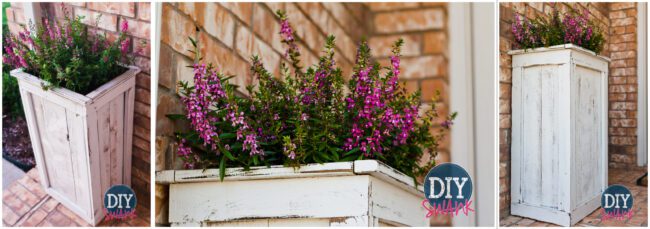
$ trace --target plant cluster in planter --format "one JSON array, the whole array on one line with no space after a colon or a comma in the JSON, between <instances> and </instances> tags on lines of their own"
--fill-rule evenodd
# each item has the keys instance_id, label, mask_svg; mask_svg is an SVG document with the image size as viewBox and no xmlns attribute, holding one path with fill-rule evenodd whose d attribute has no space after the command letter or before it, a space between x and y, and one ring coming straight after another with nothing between
<instances>
[{"instance_id":1,"label":"plant cluster in planter","mask_svg":"<svg viewBox=\"0 0 650 229\"><path fill-rule=\"evenodd\" d=\"M580 14L574 11L570 11L561 15L554 5L553 12L547 17L538 17L534 19L527 19L525 16L515 13L514 17L514 21L511 26L512 32L514 36L515 45L513 48L525 49L542 47L546 47L571 43L592 51L599 54L602 50L605 42L603 34L597 25L591 20L589 20L589 12L586 10Z\"/></svg>"},{"instance_id":2,"label":"plant cluster in planter","mask_svg":"<svg viewBox=\"0 0 650 229\"><path fill-rule=\"evenodd\" d=\"M185 162L185 168L202 168L219 167L222 180L226 167L244 167L281 164L296 167L302 164L377 159L410 176L414 177L425 174L433 164L439 143L451 126L456 113L441 118L443 123L433 123L439 119L435 104L421 116L418 112L421 105L419 92L410 94L397 83L400 72L400 50L403 40L395 41L389 67L383 67L371 60L369 47L365 41L360 43L351 80L345 81L333 58L335 41L333 35L327 38L324 53L315 66L303 69L300 62L300 53L294 31L283 12L277 11L281 24L281 35L287 47L285 56L293 67L281 66L282 77L275 77L266 70L258 57L252 57L251 74L258 82L256 89L251 85L246 88L250 97L235 96L237 86L229 83L229 79L211 65L195 64L193 86L186 82L179 82L181 98L185 106L186 114L168 114L169 118L176 120L189 120L190 131L177 133L179 144L177 153ZM418 164L425 153L430 153L432 159L425 165ZM441 128L434 133L431 129L439 124Z\"/></svg>"},{"instance_id":3,"label":"plant cluster in planter","mask_svg":"<svg viewBox=\"0 0 650 229\"><path fill-rule=\"evenodd\" d=\"M46 18L42 18L42 23L35 25L30 22L29 27L20 32L18 36L10 35L4 39L3 62L13 68L23 68L25 72L39 77L48 83L42 87L46 89L56 87L63 87L81 94L86 94L125 72L127 69L124 64L129 64L133 62L133 56L129 54L131 40L125 35L129 25L125 20L120 26L120 32L116 39L111 39L104 34L91 34L87 25L82 23L83 17L76 17L72 18L65 12L64 20L52 22ZM100 18L96 18L97 24Z\"/></svg>"}]
</instances>

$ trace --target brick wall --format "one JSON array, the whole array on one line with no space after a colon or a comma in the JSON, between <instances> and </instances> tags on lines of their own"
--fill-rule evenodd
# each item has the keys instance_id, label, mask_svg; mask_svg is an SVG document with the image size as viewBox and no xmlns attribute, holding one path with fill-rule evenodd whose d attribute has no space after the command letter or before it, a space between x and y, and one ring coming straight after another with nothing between
<instances>
[{"instance_id":1,"label":"brick wall","mask_svg":"<svg viewBox=\"0 0 650 229\"><path fill-rule=\"evenodd\" d=\"M138 201L139 214L149 214L151 181L150 174L150 93L150 44L149 40L150 32L150 3L80 3L41 3L43 15L55 19L62 20L64 13L64 8L74 16L85 16L84 23L88 24L91 32L95 33L99 32L106 33L108 37L117 37L118 26L125 20L129 23L128 39L131 39L131 50L136 55L135 64L143 70L136 78L136 89L132 165L132 187L136 193ZM13 34L21 30L26 23L23 10L23 3L12 3L10 8L6 10L10 30ZM94 21L97 15L101 15L100 22L96 28ZM141 52L136 52L136 45L141 45L145 43Z\"/></svg>"},{"instance_id":2,"label":"brick wall","mask_svg":"<svg viewBox=\"0 0 650 229\"><path fill-rule=\"evenodd\" d=\"M429 107L436 90L441 91L441 101L435 104L444 118L448 113L448 88L449 84L448 75L447 3L392 3L367 3L370 14L368 29L369 43L374 57L384 66L388 66L392 43L400 38L404 39L404 45L402 51L400 83L404 84L410 93L420 89L422 92L423 107ZM437 163L450 161L449 146L449 138L445 138L441 143L440 152L436 159Z\"/></svg>"},{"instance_id":3,"label":"brick wall","mask_svg":"<svg viewBox=\"0 0 650 229\"><path fill-rule=\"evenodd\" d=\"M328 34L336 35L336 51L335 60L346 78L350 77L358 42L366 36L378 61L387 64L391 45L399 36L405 39L402 77L410 91L423 87L423 102L429 102L434 89L442 90L445 100L440 105L445 111L447 102L447 63L446 4L392 3L383 4L337 3L162 3L160 66L158 93L156 137L156 171L181 168L181 162L176 156L173 132L187 128L187 123L169 121L164 114L184 112L178 96L176 83L180 80L191 81L193 75L191 69L185 67L192 64L193 56L188 50L192 49L188 37L195 38L199 47L199 52L206 62L212 63L224 73L238 75L232 80L237 85L248 85L249 81L250 56L258 54L269 71L278 73L284 50L279 33L279 25L274 13L277 9L285 10L300 40L298 45L301 50L304 65L316 64ZM167 225L168 187L156 184L156 224ZM449 161L448 152L440 155L441 161Z\"/></svg>"},{"instance_id":4,"label":"brick wall","mask_svg":"<svg viewBox=\"0 0 650 229\"><path fill-rule=\"evenodd\" d=\"M589 11L591 19L595 21L604 33L606 41L604 50L599 54L611 58L609 81L609 166L613 168L623 167L636 168L636 109L636 3L560 3L557 7L562 12L566 12L572 9L581 12L585 9ZM520 13L528 18L534 18L539 16L546 17L552 12L552 6L548 3L500 3L499 38L500 71L499 76L500 87L499 98L499 163L500 219L510 214L510 163L511 129L511 89L512 85L511 58L507 53L513 46L514 40L511 30L511 24L514 19L514 12Z\"/></svg>"},{"instance_id":5,"label":"brick wall","mask_svg":"<svg viewBox=\"0 0 650 229\"><path fill-rule=\"evenodd\" d=\"M609 165L613 168L640 168L636 166L637 160L636 144L637 138L637 64L637 12L636 3L611 3L609 6L609 18L611 22L610 31L610 45L611 57L609 84L610 100L609 109Z\"/></svg>"}]
</instances>

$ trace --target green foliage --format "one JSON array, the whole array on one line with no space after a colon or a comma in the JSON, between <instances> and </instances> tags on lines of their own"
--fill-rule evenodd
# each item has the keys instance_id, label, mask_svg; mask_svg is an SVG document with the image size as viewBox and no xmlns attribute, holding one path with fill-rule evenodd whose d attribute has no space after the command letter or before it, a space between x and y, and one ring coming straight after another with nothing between
<instances>
[{"instance_id":1,"label":"green foliage","mask_svg":"<svg viewBox=\"0 0 650 229\"><path fill-rule=\"evenodd\" d=\"M11 35L5 40L7 47L3 53L4 62L13 68L23 68L26 72L45 80L47 84L43 85L44 89L55 87L63 87L82 94L86 94L123 73L127 70L123 64L132 64L133 58L128 53L131 46L130 40L126 35L127 24L123 24L118 37L113 42L103 34L91 34L88 27L82 23L83 16L71 18L66 15L62 22L56 21L52 23L48 19L44 18L42 23L35 25L30 22L29 28L22 31L17 36ZM100 20L98 16L96 23Z\"/></svg>"},{"instance_id":2,"label":"green foliage","mask_svg":"<svg viewBox=\"0 0 650 229\"><path fill-rule=\"evenodd\" d=\"M3 78L2 82L3 94L3 114L8 115L12 117L24 117L24 115L21 98L18 85L17 79L9 75L9 71L10 67L3 65L3 73L2 71Z\"/></svg>"},{"instance_id":3,"label":"green foliage","mask_svg":"<svg viewBox=\"0 0 650 229\"><path fill-rule=\"evenodd\" d=\"M605 41L603 33L593 20L589 20L589 12L585 11L581 14L574 11L567 12L561 15L554 5L553 12L547 17L538 17L534 19L528 19L523 15L515 14L515 20L512 25L512 30L515 40L515 48L527 49L541 47L546 47L571 43L599 54L603 49Z\"/></svg>"},{"instance_id":4,"label":"green foliage","mask_svg":"<svg viewBox=\"0 0 650 229\"><path fill-rule=\"evenodd\" d=\"M278 78L265 69L258 56L252 56L250 72L256 84L247 86L247 96L240 96L235 93L238 87L230 82L231 78L220 73L210 64L194 64L194 82L179 82L180 93L188 115L168 114L168 118L175 120L189 120L190 131L176 133L179 143L178 156L186 162L186 168L220 168L222 178L226 167L242 167L280 165L297 167L303 164L349 161L364 159L377 159L412 177L423 175L434 165L440 141L444 138L457 113L444 117L439 116L435 103L421 115L418 114L421 103L420 92L408 93L405 88L398 85L400 47L404 44L402 39L396 41L390 66L383 67L371 59L369 46L365 41L360 44L351 80L346 81L334 60L335 50L335 36L328 36L318 64L304 68L300 63L300 53L294 42L293 31L286 21L286 16L280 12L278 16L282 21L283 42L288 46L286 55L289 65L282 63ZM426 154L429 159L424 165L419 164ZM199 51L195 51L197 62L201 62ZM363 144L353 143L354 139L363 139ZM433 99L437 101L439 97L438 92ZM379 141L375 148L369 146ZM433 127L441 127L436 131L432 131Z\"/></svg>"}]
</instances>

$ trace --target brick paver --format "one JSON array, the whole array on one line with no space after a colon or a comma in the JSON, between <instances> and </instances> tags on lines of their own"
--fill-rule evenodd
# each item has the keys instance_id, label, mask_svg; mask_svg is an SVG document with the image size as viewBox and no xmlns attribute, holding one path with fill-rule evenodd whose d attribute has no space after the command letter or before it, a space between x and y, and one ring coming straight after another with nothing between
<instances>
[{"instance_id":1,"label":"brick paver","mask_svg":"<svg viewBox=\"0 0 650 229\"><path fill-rule=\"evenodd\" d=\"M599 208L573 226L582 226L586 227L597 226L624 226L647 227L648 223L647 218L647 207L648 201L647 190L647 186L636 186L636 180L646 171L643 170L609 169L609 184L621 184L627 187L633 195L634 199L634 216L626 221L610 220L601 221L600 208ZM505 227L516 227L531 226L536 227L559 226L557 225L522 217L510 215L500 220L500 226Z\"/></svg>"},{"instance_id":2,"label":"brick paver","mask_svg":"<svg viewBox=\"0 0 650 229\"><path fill-rule=\"evenodd\" d=\"M70 210L48 195L44 191L38 180L38 170L32 169L24 176L11 184L3 193L3 226L30 226L71 227L82 226L87 227L91 226ZM97 226L115 226L138 227L149 227L150 215L149 209L139 206L136 211L138 217L128 220L123 221L119 220L104 220Z\"/></svg>"}]
</instances>

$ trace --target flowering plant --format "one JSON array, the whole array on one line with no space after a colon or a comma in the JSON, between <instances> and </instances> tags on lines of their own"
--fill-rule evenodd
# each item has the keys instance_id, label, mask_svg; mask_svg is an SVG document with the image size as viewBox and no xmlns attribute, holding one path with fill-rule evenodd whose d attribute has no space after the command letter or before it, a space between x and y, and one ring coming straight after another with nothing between
<instances>
[{"instance_id":1,"label":"flowering plant","mask_svg":"<svg viewBox=\"0 0 650 229\"><path fill-rule=\"evenodd\" d=\"M241 166L247 169L251 166L281 164L294 167L307 163L319 163L368 159L377 159L412 177L423 175L433 165L439 143L449 129L456 114L440 118L435 105L420 114L420 92L410 94L397 84L400 73L400 51L403 41L399 40L394 44L390 67L383 67L371 60L368 44L363 40L358 49L352 79L347 82L349 93L344 93L346 84L334 59L335 37L327 37L324 53L317 64L304 70L300 62L300 55L294 31L283 12L278 11L281 23L281 35L287 47L285 55L293 68L293 74L288 66L283 63L281 69L283 80L273 76L265 68L257 56L252 57L251 74L259 82L256 91L252 85L247 87L249 99L235 95L236 86L227 82L230 78L223 75L211 65L194 64L193 87L187 82L179 82L181 98L185 106L186 115L169 113L168 117L174 119L189 119L190 131L177 133L179 143L177 155L185 161L185 168L197 168L220 167L222 180L226 166ZM431 155L431 159L424 167L418 163L425 153L424 148ZM441 121L439 130L434 134L429 130Z\"/></svg>"},{"instance_id":2,"label":"flowering plant","mask_svg":"<svg viewBox=\"0 0 650 229\"><path fill-rule=\"evenodd\" d=\"M555 7L549 18L541 17L529 20L516 13L514 21L511 26L512 32L515 39L515 48L520 48L524 49L542 47L546 47L570 43L577 45L589 50L599 53L602 51L605 40L603 35L599 28L593 22L589 20L589 13L586 9L581 15L573 11L565 13L561 17L558 11Z\"/></svg>"},{"instance_id":3,"label":"flowering plant","mask_svg":"<svg viewBox=\"0 0 650 229\"><path fill-rule=\"evenodd\" d=\"M131 64L133 60L128 54L131 44L126 35L128 24L125 20L121 25L119 36L113 42L101 33L91 37L86 25L81 22L83 17L70 18L66 11L63 22L50 22L47 18L43 18L41 23L35 25L30 22L29 29L27 27L16 36L12 35L5 38L3 58L3 62L15 68L23 68L26 72L45 80L48 85L42 85L44 89L55 87L63 87L82 94L88 93L126 71L121 63Z\"/></svg>"}]
</instances>

